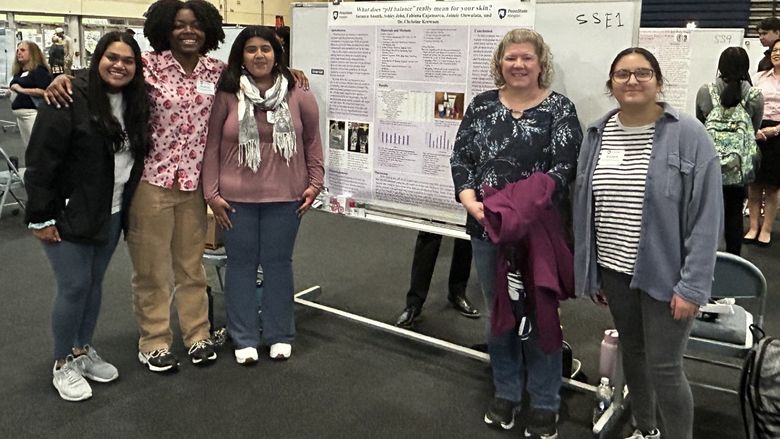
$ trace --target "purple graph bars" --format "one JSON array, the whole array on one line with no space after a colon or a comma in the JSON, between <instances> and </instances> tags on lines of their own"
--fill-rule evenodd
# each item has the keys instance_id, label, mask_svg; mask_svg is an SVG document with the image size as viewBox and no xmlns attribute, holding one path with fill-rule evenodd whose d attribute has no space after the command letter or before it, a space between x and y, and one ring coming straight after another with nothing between
<instances>
[{"instance_id":1,"label":"purple graph bars","mask_svg":"<svg viewBox=\"0 0 780 439\"><path fill-rule=\"evenodd\" d=\"M385 144L404 145L409 145L410 140L410 136L407 134L390 133L384 132L380 132L380 141Z\"/></svg>"}]
</instances>

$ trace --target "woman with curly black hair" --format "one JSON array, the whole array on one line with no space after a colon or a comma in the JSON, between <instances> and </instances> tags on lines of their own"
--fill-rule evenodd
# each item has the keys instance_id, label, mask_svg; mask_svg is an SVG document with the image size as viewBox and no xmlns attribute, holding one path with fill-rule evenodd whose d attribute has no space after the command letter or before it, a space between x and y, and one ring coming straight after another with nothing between
<instances>
[{"instance_id":1,"label":"woman with curly black hair","mask_svg":"<svg viewBox=\"0 0 780 439\"><path fill-rule=\"evenodd\" d=\"M224 41L225 36L222 26L222 18L217 9L210 3L204 0L189 0L185 2L178 0L159 0L150 6L145 15L146 19L144 26L144 35L149 41L155 52L163 52L171 50L180 62L182 55L193 55L192 50L176 50L185 48L179 44L181 40L175 37L177 21L180 13L184 10L184 15L191 15L196 18L198 27L203 32L202 41L195 54L204 55L218 48L220 43Z\"/></svg>"},{"instance_id":2,"label":"woman with curly black hair","mask_svg":"<svg viewBox=\"0 0 780 439\"><path fill-rule=\"evenodd\" d=\"M209 336L207 282L201 258L205 243L206 211L199 179L207 131L207 125L218 79L225 67L224 63L205 54L224 42L221 16L215 7L204 0L158 0L147 10L144 31L155 51L144 54L145 77L150 95L151 150L145 161L144 173L131 208L128 246L134 268L133 283L135 316L140 332L138 359L153 372L169 371L179 364L170 349L173 339L169 317L173 293L183 340L192 364L201 365L213 361L217 357ZM174 289L169 285L173 273Z\"/></svg>"}]
</instances>

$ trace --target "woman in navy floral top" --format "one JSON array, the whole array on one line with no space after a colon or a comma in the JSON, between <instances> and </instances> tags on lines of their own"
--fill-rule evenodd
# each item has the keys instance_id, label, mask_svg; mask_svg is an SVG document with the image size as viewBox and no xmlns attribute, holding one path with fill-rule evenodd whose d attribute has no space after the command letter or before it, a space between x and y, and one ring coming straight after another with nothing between
<instances>
[{"instance_id":1,"label":"woman in navy floral top","mask_svg":"<svg viewBox=\"0 0 780 439\"><path fill-rule=\"evenodd\" d=\"M574 177L579 146L583 137L574 104L566 97L549 89L553 72L549 48L538 33L525 29L516 29L508 33L495 50L491 64L491 72L498 89L483 92L475 97L466 111L455 142L451 163L453 180L457 198L468 211L467 232L471 235L475 262L488 311L492 307L498 247L488 240L483 224L483 185L498 189L538 172L546 173L557 183L554 198L558 203L567 199L568 186ZM495 397L484 418L489 425L509 429L513 426L515 411L519 409L523 390L523 370L528 373L527 389L531 398L531 415L525 437L550 438L557 437L556 420L560 402L559 391L561 383L561 352L546 353L541 350L533 337L524 342L514 333L510 337L489 337L488 341L495 386Z\"/></svg>"}]
</instances>

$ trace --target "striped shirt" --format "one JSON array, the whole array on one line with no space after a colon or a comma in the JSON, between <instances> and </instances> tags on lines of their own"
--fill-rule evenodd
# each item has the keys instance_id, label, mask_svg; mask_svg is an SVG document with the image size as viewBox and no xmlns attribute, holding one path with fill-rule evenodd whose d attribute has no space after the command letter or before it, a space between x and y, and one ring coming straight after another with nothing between
<instances>
[{"instance_id":1,"label":"striped shirt","mask_svg":"<svg viewBox=\"0 0 780 439\"><path fill-rule=\"evenodd\" d=\"M606 124L602 137L602 145L593 176L593 190L597 255L598 265L626 274L633 275L641 231L641 225L646 179L655 128L655 124L638 127L624 127L615 113Z\"/></svg>"}]
</instances>

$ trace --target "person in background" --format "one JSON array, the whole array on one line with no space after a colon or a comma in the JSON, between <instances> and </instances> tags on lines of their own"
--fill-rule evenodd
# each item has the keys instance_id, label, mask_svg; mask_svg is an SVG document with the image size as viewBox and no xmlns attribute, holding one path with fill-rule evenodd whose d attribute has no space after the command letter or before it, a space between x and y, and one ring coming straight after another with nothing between
<instances>
[{"instance_id":1,"label":"person in background","mask_svg":"<svg viewBox=\"0 0 780 439\"><path fill-rule=\"evenodd\" d=\"M705 84L699 89L696 99L696 116L703 124L713 109L714 103L710 93L710 89L716 92L721 110L732 109L744 103L744 109L752 120L751 133L755 133L760 126L763 114L763 96L759 89L753 87L748 71L749 67L749 57L746 51L740 47L729 47L721 53L718 65L718 77L714 84ZM740 255L744 231L743 216L743 206L746 194L745 183L723 185L723 195L726 251L733 254ZM753 159L753 156L740 157L740 164Z\"/></svg>"},{"instance_id":2,"label":"person in background","mask_svg":"<svg viewBox=\"0 0 780 439\"><path fill-rule=\"evenodd\" d=\"M24 147L28 146L32 129L38 113L38 107L42 102L44 92L51 82L52 78L48 66L38 45L31 41L22 41L17 44L15 60L12 69L13 76L8 89L15 94L11 104L12 111L16 118Z\"/></svg>"},{"instance_id":3,"label":"person in background","mask_svg":"<svg viewBox=\"0 0 780 439\"><path fill-rule=\"evenodd\" d=\"M406 296L406 307L396 321L396 326L407 328L412 328L422 311L423 306L427 297L442 240L442 236L438 234L420 231L417 236L411 270L410 286ZM471 269L472 249L469 241L455 238L454 242L448 282L449 292L447 299L453 307L465 317L474 318L480 318L480 313L471 303L466 296L466 290Z\"/></svg>"},{"instance_id":4,"label":"person in background","mask_svg":"<svg viewBox=\"0 0 780 439\"><path fill-rule=\"evenodd\" d=\"M770 70L773 66L771 61L770 46L778 39L780 39L780 18L776 17L768 17L760 21L756 29L758 33L760 41L763 47L767 47L767 49L764 53L764 57L759 62L757 70L762 71Z\"/></svg>"},{"instance_id":5,"label":"person in background","mask_svg":"<svg viewBox=\"0 0 780 439\"><path fill-rule=\"evenodd\" d=\"M502 250L488 238L485 228L485 210L483 205L486 189L499 190L513 183L526 180L533 174L541 174L554 186L552 201L556 208L568 203L568 187L574 176L578 149L583 136L574 104L566 97L550 89L553 73L552 55L541 35L531 30L515 29L506 34L495 50L491 63L491 73L498 88L478 94L468 106L457 135L451 160L452 175L457 198L468 212L466 228L471 238L474 259L486 307L489 311L500 298L493 291L498 283L507 281L497 278L498 263L505 265ZM557 437L557 417L560 404L559 392L562 381L561 333L540 334L540 330L534 329L528 338L521 338L516 330L498 334L493 331L496 315L488 311L491 329L487 338L496 395L483 418L487 424L506 429L512 428L525 388L530 396L530 415L524 437L551 439ZM537 320L530 306L526 311L531 318L533 328L539 328L542 317ZM542 338L552 337L552 348L544 350L539 342ZM515 298L522 309L527 304ZM552 313L557 317L557 305Z\"/></svg>"},{"instance_id":6,"label":"person in background","mask_svg":"<svg viewBox=\"0 0 780 439\"><path fill-rule=\"evenodd\" d=\"M588 127L579 157L573 204L575 249L575 284L578 295L588 294L597 303L608 305L619 333L624 373L630 391L636 428L630 439L692 439L693 415L693 397L682 364L690 330L700 305L706 304L710 296L716 255L723 218L720 161L710 136L699 121L658 100L664 80L657 58L646 49L634 47L621 51L611 64L607 88L620 105ZM658 414L664 429L659 430Z\"/></svg>"},{"instance_id":7,"label":"person in background","mask_svg":"<svg viewBox=\"0 0 780 439\"><path fill-rule=\"evenodd\" d=\"M65 49L61 38L56 35L52 36L52 44L49 49L48 54L48 61L52 74L52 78L64 73L65 65Z\"/></svg>"},{"instance_id":8,"label":"person in background","mask_svg":"<svg viewBox=\"0 0 780 439\"><path fill-rule=\"evenodd\" d=\"M237 364L250 364L257 361L259 340L256 295L256 275L258 264L262 267L264 276L262 297L263 337L270 350L270 359L285 360L291 356L294 334L292 254L300 220L322 189L324 174L322 145L319 132L319 113L314 95L295 86L295 80L282 59L283 50L272 29L261 26L249 26L240 32L231 49L227 68L222 75L209 123L209 131L203 166L204 195L218 224L225 230L223 234L228 264L225 286L228 329L234 344Z\"/></svg>"},{"instance_id":9,"label":"person in background","mask_svg":"<svg viewBox=\"0 0 780 439\"><path fill-rule=\"evenodd\" d=\"M72 38L65 33L63 27L56 27L55 30L55 35L60 39L62 44L64 48L64 72L69 75L73 72L71 69L74 61L75 51L74 44Z\"/></svg>"},{"instance_id":10,"label":"person in background","mask_svg":"<svg viewBox=\"0 0 780 439\"><path fill-rule=\"evenodd\" d=\"M79 401L92 397L92 389L85 379L100 382L114 381L119 375L116 367L102 359L92 345L101 303L103 278L123 228L126 233L128 206L140 178L147 146L148 103L141 66L141 50L132 38L120 32L109 32L97 44L87 78L78 78L73 83L73 106L59 109L45 105L41 107L41 116L35 126L26 155L25 185L28 196L26 220L34 236L40 240L55 275L57 286L51 317L54 347L53 385L64 400Z\"/></svg>"},{"instance_id":11,"label":"person in background","mask_svg":"<svg viewBox=\"0 0 780 439\"><path fill-rule=\"evenodd\" d=\"M749 228L744 237L744 242L762 247L767 247L771 245L771 235L777 211L778 201L778 190L780 186L780 111L780 39L776 39L770 46L769 50L771 57L771 67L766 70L757 72L753 78L753 84L762 91L764 97L763 120L756 136L761 155L761 161L757 170L755 182L748 186L748 194ZM763 223L761 223L761 216L762 196L764 201L763 212Z\"/></svg>"}]
</instances>

